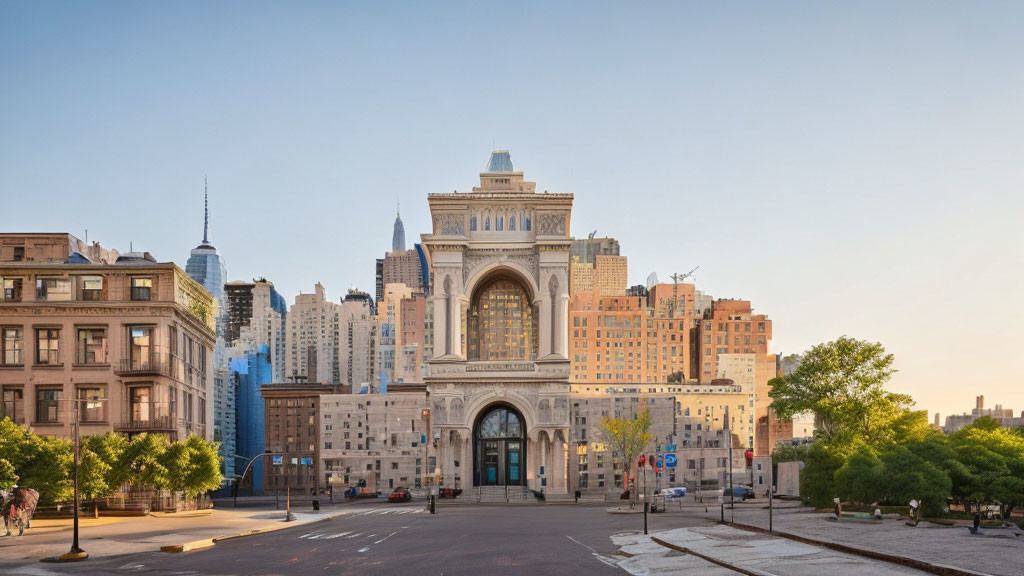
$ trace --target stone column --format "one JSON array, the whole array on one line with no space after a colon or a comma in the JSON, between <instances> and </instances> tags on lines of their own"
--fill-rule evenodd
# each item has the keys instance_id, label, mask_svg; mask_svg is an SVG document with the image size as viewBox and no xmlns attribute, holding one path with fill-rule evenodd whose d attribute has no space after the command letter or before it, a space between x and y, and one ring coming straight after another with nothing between
<instances>
[{"instance_id":1,"label":"stone column","mask_svg":"<svg viewBox=\"0 0 1024 576\"><path fill-rule=\"evenodd\" d=\"M554 436L553 441L553 461L552 480L549 480L549 486L552 492L562 493L566 493L566 461L565 440L563 431L559 430Z\"/></svg>"},{"instance_id":2,"label":"stone column","mask_svg":"<svg viewBox=\"0 0 1024 576\"><path fill-rule=\"evenodd\" d=\"M558 297L558 316L557 318L558 326L557 335L558 333L557 353L564 358L568 358L568 313L570 297L567 292L563 292Z\"/></svg>"},{"instance_id":3,"label":"stone column","mask_svg":"<svg viewBox=\"0 0 1024 576\"><path fill-rule=\"evenodd\" d=\"M543 358L551 354L552 348L551 336L552 332L550 322L552 321L549 301L545 296L540 296L534 300L535 307L539 312L538 324L535 328L538 332L539 337L538 342L538 357Z\"/></svg>"}]
</instances>

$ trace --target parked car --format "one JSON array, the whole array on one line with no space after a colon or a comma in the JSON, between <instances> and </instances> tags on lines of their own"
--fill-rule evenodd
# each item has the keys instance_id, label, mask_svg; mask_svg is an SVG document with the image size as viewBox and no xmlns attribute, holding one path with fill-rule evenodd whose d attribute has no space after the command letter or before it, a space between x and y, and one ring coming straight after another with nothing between
<instances>
[{"instance_id":1,"label":"parked car","mask_svg":"<svg viewBox=\"0 0 1024 576\"><path fill-rule=\"evenodd\" d=\"M462 494L462 489L442 487L438 489L438 498L455 498Z\"/></svg>"},{"instance_id":2,"label":"parked car","mask_svg":"<svg viewBox=\"0 0 1024 576\"><path fill-rule=\"evenodd\" d=\"M680 498L686 496L687 492L686 487L672 487L670 488L666 488L661 490L661 494L667 498Z\"/></svg>"},{"instance_id":3,"label":"parked car","mask_svg":"<svg viewBox=\"0 0 1024 576\"><path fill-rule=\"evenodd\" d=\"M738 499L743 500L754 496L753 491L751 488L744 486L737 486L730 488L726 488L723 492L723 497L727 499L733 496Z\"/></svg>"},{"instance_id":4,"label":"parked car","mask_svg":"<svg viewBox=\"0 0 1024 576\"><path fill-rule=\"evenodd\" d=\"M388 502L407 502L411 500L411 494L407 488L403 487L396 487L388 497Z\"/></svg>"}]
</instances>

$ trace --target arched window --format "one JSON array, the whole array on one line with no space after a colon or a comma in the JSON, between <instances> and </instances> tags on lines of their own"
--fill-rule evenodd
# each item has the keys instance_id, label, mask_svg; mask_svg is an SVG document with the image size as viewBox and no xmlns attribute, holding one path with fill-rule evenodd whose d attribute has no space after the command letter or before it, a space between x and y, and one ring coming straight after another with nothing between
<instances>
[{"instance_id":1,"label":"arched window","mask_svg":"<svg viewBox=\"0 0 1024 576\"><path fill-rule=\"evenodd\" d=\"M511 214L509 218L509 230L511 231L515 231L516 229L516 219L514 214Z\"/></svg>"},{"instance_id":2,"label":"arched window","mask_svg":"<svg viewBox=\"0 0 1024 576\"><path fill-rule=\"evenodd\" d=\"M496 217L496 231L502 231L503 229L503 216L499 213Z\"/></svg>"},{"instance_id":3,"label":"arched window","mask_svg":"<svg viewBox=\"0 0 1024 576\"><path fill-rule=\"evenodd\" d=\"M472 231L476 231L477 229L477 217L475 213L473 213L470 218L470 230Z\"/></svg>"},{"instance_id":4,"label":"arched window","mask_svg":"<svg viewBox=\"0 0 1024 576\"><path fill-rule=\"evenodd\" d=\"M528 211L525 216L524 229L526 231L530 231L531 229L531 219L530 214Z\"/></svg>"},{"instance_id":5,"label":"arched window","mask_svg":"<svg viewBox=\"0 0 1024 576\"><path fill-rule=\"evenodd\" d=\"M489 231L491 229L490 224L490 216L488 212L486 215L485 213L484 225L484 229L485 231Z\"/></svg>"},{"instance_id":6,"label":"arched window","mask_svg":"<svg viewBox=\"0 0 1024 576\"><path fill-rule=\"evenodd\" d=\"M532 360L536 358L537 335L534 310L526 291L520 283L508 277L499 276L484 285L475 293L469 312L468 341L468 359L473 360Z\"/></svg>"}]
</instances>

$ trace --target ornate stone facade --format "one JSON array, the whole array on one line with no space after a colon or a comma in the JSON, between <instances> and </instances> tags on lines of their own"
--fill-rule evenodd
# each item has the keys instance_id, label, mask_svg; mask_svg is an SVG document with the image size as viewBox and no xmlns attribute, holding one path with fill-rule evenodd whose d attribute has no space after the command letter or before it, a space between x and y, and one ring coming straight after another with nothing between
<instances>
[{"instance_id":1,"label":"ornate stone facade","mask_svg":"<svg viewBox=\"0 0 1024 576\"><path fill-rule=\"evenodd\" d=\"M434 353L427 382L436 460L443 485L467 488L486 485L510 485L561 494L568 492L567 471L570 416L569 411L568 307L569 223L573 198L571 194L536 194L534 183L523 180L523 173L510 170L480 173L481 186L468 193L430 194L429 199L435 232L422 238L429 257L433 282L429 304L434 312ZM502 345L511 330L520 342L527 340L529 353ZM511 290L512 301L504 294L482 303L499 281L503 291ZM510 166L493 160L489 166Z\"/></svg>"}]
</instances>

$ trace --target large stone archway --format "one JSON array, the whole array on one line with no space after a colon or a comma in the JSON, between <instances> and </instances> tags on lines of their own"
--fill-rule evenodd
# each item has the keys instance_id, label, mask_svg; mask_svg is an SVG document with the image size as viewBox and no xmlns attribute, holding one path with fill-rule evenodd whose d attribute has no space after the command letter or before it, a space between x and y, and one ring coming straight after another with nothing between
<instances>
[{"instance_id":1,"label":"large stone archway","mask_svg":"<svg viewBox=\"0 0 1024 576\"><path fill-rule=\"evenodd\" d=\"M481 173L481 186L470 193L433 194L428 197L434 226L431 234L423 235L423 247L429 254L431 286L429 303L433 311L433 351L426 383L435 412L434 429L438 434L438 465L446 484L454 481L467 488L483 485L520 485L553 493L566 493L566 443L571 431L568 413L569 376L568 319L571 194L536 194L535 185L513 170L507 152L495 153L506 161L491 163L498 171ZM506 430L488 439L480 425L498 405L506 407ZM509 413L516 414L521 427L510 434L507 425ZM539 480L543 466L545 483Z\"/></svg>"}]
</instances>

